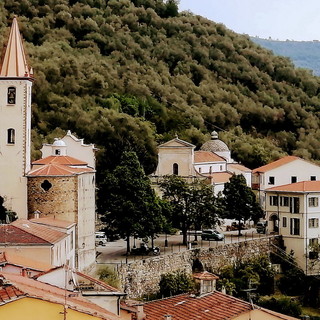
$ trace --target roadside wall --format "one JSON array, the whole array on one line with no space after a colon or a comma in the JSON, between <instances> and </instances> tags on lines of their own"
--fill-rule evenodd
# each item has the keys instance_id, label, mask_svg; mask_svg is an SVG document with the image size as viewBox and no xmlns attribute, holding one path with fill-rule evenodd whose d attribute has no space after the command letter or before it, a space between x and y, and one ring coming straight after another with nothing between
<instances>
[{"instance_id":1,"label":"roadside wall","mask_svg":"<svg viewBox=\"0 0 320 320\"><path fill-rule=\"evenodd\" d=\"M194 249L167 255L163 255L126 264L118 265L118 274L121 284L122 290L127 294L129 298L138 298L144 295L156 293L159 289L158 285L162 274L175 272L181 270L191 275L194 264L200 262L205 270L218 274L221 267L232 264L238 260L242 259L244 261L261 255L265 255L272 251L272 244L278 245L279 238L273 237L256 239L229 244L222 244L213 248L203 249Z\"/></svg>"}]
</instances>

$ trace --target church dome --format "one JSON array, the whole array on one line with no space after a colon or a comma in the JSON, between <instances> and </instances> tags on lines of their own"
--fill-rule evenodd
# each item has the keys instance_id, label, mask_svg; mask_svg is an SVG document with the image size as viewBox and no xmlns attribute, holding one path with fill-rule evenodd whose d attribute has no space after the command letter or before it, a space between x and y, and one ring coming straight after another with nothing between
<instances>
[{"instance_id":1,"label":"church dome","mask_svg":"<svg viewBox=\"0 0 320 320\"><path fill-rule=\"evenodd\" d=\"M211 140L210 140L206 142L201 146L200 150L204 151L208 151L216 153L217 152L228 152L230 151L228 147L224 142L219 139L218 138L218 133L215 131L214 130L211 134Z\"/></svg>"},{"instance_id":2,"label":"church dome","mask_svg":"<svg viewBox=\"0 0 320 320\"><path fill-rule=\"evenodd\" d=\"M55 138L54 140L54 144L53 142L52 146L57 147L65 147L66 145L64 141L58 138Z\"/></svg>"}]
</instances>

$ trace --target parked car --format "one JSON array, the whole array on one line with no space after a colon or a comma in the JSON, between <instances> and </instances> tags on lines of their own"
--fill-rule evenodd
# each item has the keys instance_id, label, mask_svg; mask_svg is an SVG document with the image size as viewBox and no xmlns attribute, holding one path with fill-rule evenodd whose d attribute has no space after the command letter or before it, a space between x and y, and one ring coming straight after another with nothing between
<instances>
[{"instance_id":1,"label":"parked car","mask_svg":"<svg viewBox=\"0 0 320 320\"><path fill-rule=\"evenodd\" d=\"M106 245L108 241L107 242L107 238L105 232L96 232L95 235L95 242L96 246L99 245Z\"/></svg>"},{"instance_id":2,"label":"parked car","mask_svg":"<svg viewBox=\"0 0 320 320\"><path fill-rule=\"evenodd\" d=\"M265 234L266 232L267 221L259 221L258 223L257 221L256 227L257 233L260 233Z\"/></svg>"},{"instance_id":3,"label":"parked car","mask_svg":"<svg viewBox=\"0 0 320 320\"><path fill-rule=\"evenodd\" d=\"M203 240L209 240L222 241L224 238L224 234L221 233L214 229L207 229L202 231L201 238Z\"/></svg>"}]
</instances>

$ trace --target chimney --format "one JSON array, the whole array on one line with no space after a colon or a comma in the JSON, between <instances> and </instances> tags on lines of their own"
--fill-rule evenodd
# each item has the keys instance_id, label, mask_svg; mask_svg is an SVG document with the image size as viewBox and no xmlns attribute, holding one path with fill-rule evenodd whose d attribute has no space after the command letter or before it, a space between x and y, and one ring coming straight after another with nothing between
<instances>
[{"instance_id":1,"label":"chimney","mask_svg":"<svg viewBox=\"0 0 320 320\"><path fill-rule=\"evenodd\" d=\"M143 309L143 305L136 305L137 312L136 315L136 320L142 320L146 319L146 314L145 314Z\"/></svg>"},{"instance_id":2,"label":"chimney","mask_svg":"<svg viewBox=\"0 0 320 320\"><path fill-rule=\"evenodd\" d=\"M34 219L39 219L40 217L40 213L42 213L38 210L34 211Z\"/></svg>"}]
</instances>

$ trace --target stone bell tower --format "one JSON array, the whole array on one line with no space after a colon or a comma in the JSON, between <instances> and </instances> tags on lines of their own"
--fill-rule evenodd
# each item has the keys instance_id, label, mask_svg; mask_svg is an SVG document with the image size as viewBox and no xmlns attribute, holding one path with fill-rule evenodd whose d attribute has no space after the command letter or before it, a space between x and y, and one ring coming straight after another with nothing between
<instances>
[{"instance_id":1,"label":"stone bell tower","mask_svg":"<svg viewBox=\"0 0 320 320\"><path fill-rule=\"evenodd\" d=\"M8 209L17 213L19 218L27 218L27 181L26 174L30 169L31 131L31 92L33 80L32 69L28 66L22 40L18 26L17 19L14 18L12 24L8 40L3 52L0 73L0 195L5 199L4 206Z\"/></svg>"}]
</instances>

